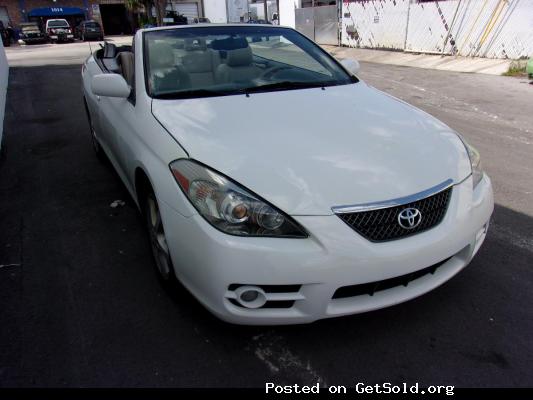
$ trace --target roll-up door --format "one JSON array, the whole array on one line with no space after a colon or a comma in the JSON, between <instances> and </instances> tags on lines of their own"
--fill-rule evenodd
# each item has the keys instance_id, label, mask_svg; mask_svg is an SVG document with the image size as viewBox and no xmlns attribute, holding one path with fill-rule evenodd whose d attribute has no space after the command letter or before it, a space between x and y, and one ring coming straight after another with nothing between
<instances>
[{"instance_id":1,"label":"roll-up door","mask_svg":"<svg viewBox=\"0 0 533 400\"><path fill-rule=\"evenodd\" d=\"M173 9L178 13L188 18L194 18L199 16L198 11L198 4L196 3L173 3Z\"/></svg>"}]
</instances>

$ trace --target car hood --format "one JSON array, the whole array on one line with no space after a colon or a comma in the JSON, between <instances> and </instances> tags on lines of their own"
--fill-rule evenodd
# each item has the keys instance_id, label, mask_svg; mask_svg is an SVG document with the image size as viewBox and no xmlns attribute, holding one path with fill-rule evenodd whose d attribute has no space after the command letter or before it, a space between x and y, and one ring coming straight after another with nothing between
<instances>
[{"instance_id":1,"label":"car hood","mask_svg":"<svg viewBox=\"0 0 533 400\"><path fill-rule=\"evenodd\" d=\"M399 198L420 192L450 179L458 183L471 173L469 158L461 139L447 126L429 115L364 83L354 84L330 87L251 94L183 100L152 100L152 111L155 117L193 158L230 177L289 214L294 215L331 215L333 206L362 204Z\"/></svg>"}]
</instances>

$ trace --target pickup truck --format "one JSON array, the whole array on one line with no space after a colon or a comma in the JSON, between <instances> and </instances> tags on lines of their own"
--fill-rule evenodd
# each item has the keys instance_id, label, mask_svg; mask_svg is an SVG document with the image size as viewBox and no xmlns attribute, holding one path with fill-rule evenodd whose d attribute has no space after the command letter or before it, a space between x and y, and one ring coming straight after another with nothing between
<instances>
[{"instance_id":1,"label":"pickup truck","mask_svg":"<svg viewBox=\"0 0 533 400\"><path fill-rule=\"evenodd\" d=\"M74 37L70 26L66 19L51 19L46 22L46 34L49 41L54 42L59 42L74 41Z\"/></svg>"}]
</instances>

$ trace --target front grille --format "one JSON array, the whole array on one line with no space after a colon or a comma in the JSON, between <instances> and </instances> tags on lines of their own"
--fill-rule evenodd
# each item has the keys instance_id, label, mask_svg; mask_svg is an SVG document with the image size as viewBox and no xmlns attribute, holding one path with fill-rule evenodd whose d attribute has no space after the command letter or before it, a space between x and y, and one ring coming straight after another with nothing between
<instances>
[{"instance_id":1,"label":"front grille","mask_svg":"<svg viewBox=\"0 0 533 400\"><path fill-rule=\"evenodd\" d=\"M429 274L434 274L438 268L448 261L451 257L436 264L418 271L389 279L378 281L362 284L347 286L337 289L332 298L337 299L346 298L364 295L368 295L372 296L377 292L389 289L403 285L403 286L407 287L409 283Z\"/></svg>"},{"instance_id":2,"label":"front grille","mask_svg":"<svg viewBox=\"0 0 533 400\"><path fill-rule=\"evenodd\" d=\"M357 232L372 242L383 242L398 239L418 233L433 228L442 221L447 210L452 191L451 187L431 196L407 204L374 210L337 214L341 219ZM415 208L420 211L422 217L418 226L412 229L406 229L401 226L398 221L398 214L407 208Z\"/></svg>"},{"instance_id":3,"label":"front grille","mask_svg":"<svg viewBox=\"0 0 533 400\"><path fill-rule=\"evenodd\" d=\"M259 309L286 309L290 308L294 305L295 301L293 300L288 300L284 301L268 301ZM234 299L229 299L230 302L235 306L240 307L238 308L243 308L243 306Z\"/></svg>"}]
</instances>

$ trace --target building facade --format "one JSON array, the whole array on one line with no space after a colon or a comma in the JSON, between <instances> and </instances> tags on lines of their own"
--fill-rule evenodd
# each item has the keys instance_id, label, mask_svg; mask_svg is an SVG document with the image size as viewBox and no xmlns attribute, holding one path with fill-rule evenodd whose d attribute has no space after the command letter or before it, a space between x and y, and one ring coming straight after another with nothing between
<instances>
[{"instance_id":1,"label":"building facade","mask_svg":"<svg viewBox=\"0 0 533 400\"><path fill-rule=\"evenodd\" d=\"M21 22L35 21L42 25L50 18L66 18L72 26L76 26L80 22L87 19L94 19L102 25L107 35L130 34L137 28L138 21L136 15L126 9L124 0L0 0L0 19L6 27L10 23L16 30ZM166 5L167 11L175 11L187 17L200 17L204 15L202 0L169 0ZM148 11L152 13L153 9Z\"/></svg>"}]
</instances>

